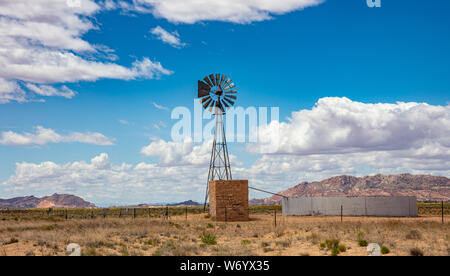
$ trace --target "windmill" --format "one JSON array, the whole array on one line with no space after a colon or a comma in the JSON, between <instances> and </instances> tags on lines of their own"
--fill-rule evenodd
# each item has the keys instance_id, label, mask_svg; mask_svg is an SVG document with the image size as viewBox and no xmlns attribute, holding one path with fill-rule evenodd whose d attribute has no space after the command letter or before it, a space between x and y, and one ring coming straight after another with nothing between
<instances>
[{"instance_id":1,"label":"windmill","mask_svg":"<svg viewBox=\"0 0 450 276\"><path fill-rule=\"evenodd\" d=\"M209 185L210 180L232 180L231 170L224 128L223 119L227 109L234 105L236 98L237 91L234 84L231 79L224 75L220 74L211 74L203 79L198 81L198 97L204 109L214 113L216 122L214 133L214 138L212 147L205 199L204 208L205 210L208 199Z\"/></svg>"}]
</instances>

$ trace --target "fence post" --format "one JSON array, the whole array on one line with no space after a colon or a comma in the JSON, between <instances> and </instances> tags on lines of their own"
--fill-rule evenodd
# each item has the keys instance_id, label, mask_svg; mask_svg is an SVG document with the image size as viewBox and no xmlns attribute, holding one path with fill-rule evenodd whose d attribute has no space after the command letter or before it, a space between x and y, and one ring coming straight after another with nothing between
<instances>
[{"instance_id":1,"label":"fence post","mask_svg":"<svg viewBox=\"0 0 450 276\"><path fill-rule=\"evenodd\" d=\"M133 211L133 219L137 218L136 217L136 208L134 208Z\"/></svg>"},{"instance_id":2,"label":"fence post","mask_svg":"<svg viewBox=\"0 0 450 276\"><path fill-rule=\"evenodd\" d=\"M170 207L166 206L166 214L165 215L167 220L169 217L169 208Z\"/></svg>"},{"instance_id":3,"label":"fence post","mask_svg":"<svg viewBox=\"0 0 450 276\"><path fill-rule=\"evenodd\" d=\"M120 207L119 212L119 218L123 217L122 216L122 209Z\"/></svg>"},{"instance_id":4,"label":"fence post","mask_svg":"<svg viewBox=\"0 0 450 276\"><path fill-rule=\"evenodd\" d=\"M185 214L185 218L187 221L188 212L188 208L186 205L186 209L185 212L186 210Z\"/></svg>"},{"instance_id":5,"label":"fence post","mask_svg":"<svg viewBox=\"0 0 450 276\"><path fill-rule=\"evenodd\" d=\"M343 207L341 204L341 214L340 212L341 216L341 223L343 220Z\"/></svg>"},{"instance_id":6,"label":"fence post","mask_svg":"<svg viewBox=\"0 0 450 276\"><path fill-rule=\"evenodd\" d=\"M444 201L441 201L441 208L442 220L442 224L444 224Z\"/></svg>"},{"instance_id":7,"label":"fence post","mask_svg":"<svg viewBox=\"0 0 450 276\"><path fill-rule=\"evenodd\" d=\"M225 222L227 222L227 210L226 206L224 207L225 213Z\"/></svg>"},{"instance_id":8,"label":"fence post","mask_svg":"<svg viewBox=\"0 0 450 276\"><path fill-rule=\"evenodd\" d=\"M274 213L274 223L275 229L277 227L277 223L276 219L277 213L275 208Z\"/></svg>"},{"instance_id":9,"label":"fence post","mask_svg":"<svg viewBox=\"0 0 450 276\"><path fill-rule=\"evenodd\" d=\"M68 217L68 211L66 208L65 213L65 218L67 221Z\"/></svg>"},{"instance_id":10,"label":"fence post","mask_svg":"<svg viewBox=\"0 0 450 276\"><path fill-rule=\"evenodd\" d=\"M151 217L150 208L148 208L148 218L150 218Z\"/></svg>"}]
</instances>

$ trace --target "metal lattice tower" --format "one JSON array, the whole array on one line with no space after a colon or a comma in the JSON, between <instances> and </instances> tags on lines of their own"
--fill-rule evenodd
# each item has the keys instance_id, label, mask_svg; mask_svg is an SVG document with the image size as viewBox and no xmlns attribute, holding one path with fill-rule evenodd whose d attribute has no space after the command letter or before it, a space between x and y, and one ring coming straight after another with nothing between
<instances>
[{"instance_id":1,"label":"metal lattice tower","mask_svg":"<svg viewBox=\"0 0 450 276\"><path fill-rule=\"evenodd\" d=\"M211 74L203 79L203 81L198 80L198 97L199 97L204 109L209 109L210 112L214 111L216 122L214 133L214 138L212 147L210 163L208 175L204 207L205 210L208 199L209 191L209 182L212 180L232 180L231 169L226 140L225 130L223 120L224 115L225 117L225 110L232 106L237 97L236 96L237 91L234 89L235 85L231 80L224 75L218 74Z\"/></svg>"}]
</instances>

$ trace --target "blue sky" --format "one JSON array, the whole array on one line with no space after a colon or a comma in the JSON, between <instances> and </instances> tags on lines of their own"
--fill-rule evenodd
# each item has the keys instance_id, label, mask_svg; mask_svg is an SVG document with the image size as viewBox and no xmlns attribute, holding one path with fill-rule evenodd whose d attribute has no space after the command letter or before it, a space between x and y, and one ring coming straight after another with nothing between
<instances>
[{"instance_id":1,"label":"blue sky","mask_svg":"<svg viewBox=\"0 0 450 276\"><path fill-rule=\"evenodd\" d=\"M118 1L97 2L98 8L83 10L82 17L97 27L80 31L68 22L60 22L74 28L74 37L91 45L105 45L90 53L67 46L49 46L48 42L27 34L20 37L40 43L23 45L25 50L54 51L73 54L86 60L118 65L124 68L132 68L132 63L148 57L151 62L159 62L166 71L155 69L159 77L138 73L129 78L119 74L110 77L99 72L94 81L84 81L82 77L68 77L69 81L48 80L38 74L30 80L30 74L9 74L12 56L0 56L0 79L22 88L15 91L10 89L0 95L16 95L20 89L22 97L4 101L0 106L0 152L0 197L67 192L78 194L98 204L157 202L193 199L200 202L205 184L202 178L208 166L194 166L173 158L172 163L161 166L167 169L174 168L164 181L171 184L160 186L152 175L145 176L127 186L126 179L135 177L131 171L139 164L160 166L158 153L142 154L142 149L157 139L169 144L171 127L176 121L170 119L170 111L177 106L192 107L196 92L196 81L208 74L217 72L229 75L237 85L239 106L276 106L280 108L280 118L286 125L286 131L295 136L295 122L332 122L333 116L317 120L314 107L326 106L327 113L335 106L352 109L356 105L374 109L376 119L387 109L366 104L377 103L395 105L399 102L428 104L410 115L410 107L389 107L398 117L375 123L367 128L378 129L390 139L372 144L358 144L353 131L365 129L356 123L350 129L353 134L324 148L291 141L279 154L267 155L240 144L230 144L230 153L236 156L236 176L253 180L254 185L277 191L290 187L303 180L317 180L337 174L396 173L404 172L449 175L449 141L445 139L449 135L450 55L450 3L444 0L428 1L409 0L383 1L381 8L368 8L365 0L340 1L330 0L314 5L316 1L281 1L273 12L249 5L260 14L254 18L245 14L226 21L220 14L205 20L188 18L156 8L143 0L134 6ZM94 132L103 135L102 142L79 142L74 138L38 144L30 141L20 145L12 142L17 136L5 139L6 134L35 133L37 125L69 137L73 131L88 136ZM82 179L90 170L73 172L60 166L82 161L89 165L92 158L107 153L107 162L115 166L130 165L128 177L112 180L102 173ZM398 125L389 130L389 123L398 119L399 124L409 124L409 130L431 125L421 117L442 124L423 132L411 132L415 138L395 136ZM63 85L77 94L71 97L45 96L26 88L27 84L61 89ZM165 43L150 31L158 26L180 40L181 46ZM315 160L310 154L318 154L328 160L337 158L332 170L319 161L306 168L292 165ZM287 171L259 178L258 165L267 170L285 162L291 164ZM34 19L23 19L19 8L12 13L5 4L0 4L0 19L15 17L25 21ZM191 173L196 186L189 182L177 183L177 170L180 166ZM36 175L29 172L16 172L16 163L35 165ZM408 150L438 152L426 158ZM327 124L310 126L317 133L329 129ZM0 32L0 36L22 43L18 36ZM70 179L63 185L52 184L56 177ZM402 158L383 168L384 159L394 160L392 156ZM57 174L45 165L38 166L43 162L50 162L56 166ZM54 12L69 13L74 11L61 8L56 3ZM295 120L291 112L308 111ZM9 44L0 42L0 49L8 50ZM191 14L202 13L193 6ZM341 118L340 123L347 124L349 119ZM399 139L415 140L402 144ZM107 53L113 54L116 58L105 58ZM83 7L91 1L80 1ZM157 109L153 103L168 109ZM356 160L350 165L344 160ZM63 174L77 175L74 179ZM263 198L265 194L251 194ZM332 99L340 99L337 104Z\"/></svg>"}]
</instances>

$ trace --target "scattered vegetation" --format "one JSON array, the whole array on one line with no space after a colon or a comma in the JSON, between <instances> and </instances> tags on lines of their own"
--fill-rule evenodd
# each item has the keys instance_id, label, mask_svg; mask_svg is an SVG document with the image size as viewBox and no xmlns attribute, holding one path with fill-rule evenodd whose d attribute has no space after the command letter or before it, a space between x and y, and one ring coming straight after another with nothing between
<instances>
[{"instance_id":1,"label":"scattered vegetation","mask_svg":"<svg viewBox=\"0 0 450 276\"><path fill-rule=\"evenodd\" d=\"M241 243L243 245L247 245L251 243L251 241L249 240L242 240Z\"/></svg>"},{"instance_id":2,"label":"scattered vegetation","mask_svg":"<svg viewBox=\"0 0 450 276\"><path fill-rule=\"evenodd\" d=\"M415 230L411 230L406 236L406 239L419 240L421 239L421 235L419 231Z\"/></svg>"},{"instance_id":3,"label":"scattered vegetation","mask_svg":"<svg viewBox=\"0 0 450 276\"><path fill-rule=\"evenodd\" d=\"M204 244L211 245L215 245L217 244L216 237L214 234L210 233L204 233L201 239Z\"/></svg>"},{"instance_id":4,"label":"scattered vegetation","mask_svg":"<svg viewBox=\"0 0 450 276\"><path fill-rule=\"evenodd\" d=\"M389 248L385 246L381 246L381 253L384 254L389 254L390 253L390 249Z\"/></svg>"},{"instance_id":5,"label":"scattered vegetation","mask_svg":"<svg viewBox=\"0 0 450 276\"><path fill-rule=\"evenodd\" d=\"M416 247L415 248L411 248L410 251L410 255L413 256L424 256L424 254L422 250Z\"/></svg>"},{"instance_id":6,"label":"scattered vegetation","mask_svg":"<svg viewBox=\"0 0 450 276\"><path fill-rule=\"evenodd\" d=\"M277 227L273 222L273 214L277 207L253 208L250 222L215 222L203 212L203 207L189 207L188 219L185 218L185 208L170 207L168 219L164 216L165 208L150 208L150 215L148 208L136 208L136 218L133 217L133 208L126 209L69 209L67 220L63 212L34 209L28 210L0 211L0 255L66 255L65 249L69 243L78 243L81 247L83 255L121 255L125 256L152 255L160 256L225 255L237 256L244 255L367 255L365 248L369 242L376 242L387 249L381 248L382 254L397 255L433 255L449 255L449 246L448 219L445 220L447 225L443 226L438 216L422 216L418 218L361 218L351 217L341 223L339 217L277 217ZM435 243L436 237L444 237L444 243ZM358 243L362 246L349 247L345 245ZM101 215L105 210L106 216Z\"/></svg>"}]
</instances>

